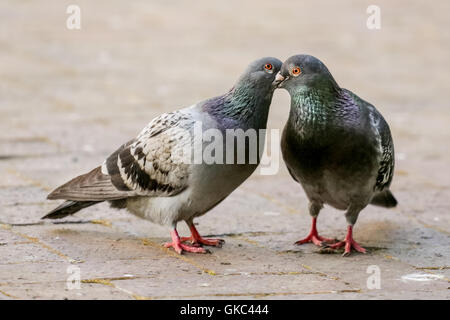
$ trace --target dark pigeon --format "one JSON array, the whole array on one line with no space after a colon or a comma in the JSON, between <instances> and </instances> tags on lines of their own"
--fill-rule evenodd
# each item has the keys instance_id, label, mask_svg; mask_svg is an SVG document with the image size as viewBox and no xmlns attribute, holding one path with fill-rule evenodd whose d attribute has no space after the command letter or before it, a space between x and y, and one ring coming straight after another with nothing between
<instances>
[{"instance_id":1,"label":"dark pigeon","mask_svg":"<svg viewBox=\"0 0 450 320\"><path fill-rule=\"evenodd\" d=\"M375 107L350 91L339 86L325 65L315 57L308 55L295 55L284 62L275 82L278 87L287 89L291 97L291 105L289 118L283 132L281 146L284 160L292 177L301 184L309 200L309 211L312 218L312 226L310 234L295 244L312 243L321 246L335 241L319 236L316 227L316 219L324 204L346 211L345 215L348 223L348 230L346 239L326 246L331 249L345 247L344 256L349 255L352 248L363 253L367 251L352 239L352 230L360 212L369 204L387 207L394 207L398 204L389 189L394 174L394 149L393 142L388 124Z\"/></svg>"}]
</instances>

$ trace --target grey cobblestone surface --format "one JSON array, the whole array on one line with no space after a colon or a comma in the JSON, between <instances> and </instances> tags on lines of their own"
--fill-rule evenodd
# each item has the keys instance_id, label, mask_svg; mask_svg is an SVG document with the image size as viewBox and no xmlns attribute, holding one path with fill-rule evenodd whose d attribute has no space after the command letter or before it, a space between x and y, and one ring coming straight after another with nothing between
<instances>
[{"instance_id":1,"label":"grey cobblestone surface","mask_svg":"<svg viewBox=\"0 0 450 320\"><path fill-rule=\"evenodd\" d=\"M184 299L350 299L449 298L450 258L450 181L449 171L450 77L448 73L450 41L448 13L450 8L448 1L435 1L432 6L422 1L377 1L382 13L382 28L376 31L366 29L368 1L282 2L270 1L182 1L22 1L4 0L0 6L0 299ZM57 223L43 222L39 218L57 204L44 199L51 189L101 163L110 152L136 134L155 116L224 92L250 61L268 54L284 59L301 51L316 55L326 62L339 83L376 105L391 125L397 154L397 165L392 189L401 204L391 211L370 206L362 213L355 229L355 239L370 250L369 254L343 258L338 254L322 254L312 245L294 246L293 242L308 233L310 221L305 194L290 177L282 163L278 174L271 176L254 175L220 205L197 221L200 232L225 238L224 248L213 248L208 255L187 254L180 256L160 245L170 237L167 229L103 205L95 206ZM341 238L346 231L343 213L327 207L319 217L319 228L323 235ZM285 91L275 93L270 115L269 128L282 128L289 110L289 97ZM66 6L74 2L81 7L82 30L68 30L65 26ZM367 268L372 265L380 267L381 289L369 289ZM68 266L78 266L81 279L80 289L68 290ZM414 274L430 277L427 281L410 280ZM187 227L180 225L180 233L188 235Z\"/></svg>"}]
</instances>

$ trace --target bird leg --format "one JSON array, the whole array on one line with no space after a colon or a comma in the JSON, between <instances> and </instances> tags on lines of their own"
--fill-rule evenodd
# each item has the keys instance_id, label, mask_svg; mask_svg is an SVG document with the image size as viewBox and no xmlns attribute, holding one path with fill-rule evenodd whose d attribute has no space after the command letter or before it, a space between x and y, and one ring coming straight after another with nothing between
<instances>
[{"instance_id":1,"label":"bird leg","mask_svg":"<svg viewBox=\"0 0 450 320\"><path fill-rule=\"evenodd\" d=\"M201 247L184 244L182 243L177 231L175 227L171 232L171 234L172 242L168 242L163 245L167 248L171 247L180 255L183 251L197 253L207 253L208 251Z\"/></svg>"},{"instance_id":2,"label":"bird leg","mask_svg":"<svg viewBox=\"0 0 450 320\"><path fill-rule=\"evenodd\" d=\"M364 253L366 253L366 249L365 249L358 244L354 239L353 241L352 230L352 225L349 225L348 228L347 234L344 240L328 246L327 247L331 249L336 249L341 247L345 247L345 250L343 254L344 257L349 256L352 248L359 252Z\"/></svg>"},{"instance_id":3,"label":"bird leg","mask_svg":"<svg viewBox=\"0 0 450 320\"><path fill-rule=\"evenodd\" d=\"M187 222L191 231L191 237L185 237L181 238L181 242L190 241L194 246L198 246L203 245L221 247L222 245L225 241L222 239L208 239L202 238L198 231L193 223L194 222Z\"/></svg>"},{"instance_id":4,"label":"bird leg","mask_svg":"<svg viewBox=\"0 0 450 320\"><path fill-rule=\"evenodd\" d=\"M326 242L331 243L336 241L333 239L325 238L319 235L316 227L316 223L317 217L313 217L312 219L312 223L311 230L308 236L305 238L296 242L295 243L295 244L300 245L311 242L318 246L322 246L322 242Z\"/></svg>"}]
</instances>

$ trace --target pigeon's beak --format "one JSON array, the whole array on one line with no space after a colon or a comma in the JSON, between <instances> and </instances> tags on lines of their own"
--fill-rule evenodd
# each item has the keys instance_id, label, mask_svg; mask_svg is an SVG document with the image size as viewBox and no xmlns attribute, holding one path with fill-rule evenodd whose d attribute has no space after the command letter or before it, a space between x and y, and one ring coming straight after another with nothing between
<instances>
[{"instance_id":1,"label":"pigeon's beak","mask_svg":"<svg viewBox=\"0 0 450 320\"><path fill-rule=\"evenodd\" d=\"M275 78L275 79L272 84L276 87L282 87L283 82L287 80L288 77L286 77L282 76L280 72L278 72Z\"/></svg>"}]
</instances>

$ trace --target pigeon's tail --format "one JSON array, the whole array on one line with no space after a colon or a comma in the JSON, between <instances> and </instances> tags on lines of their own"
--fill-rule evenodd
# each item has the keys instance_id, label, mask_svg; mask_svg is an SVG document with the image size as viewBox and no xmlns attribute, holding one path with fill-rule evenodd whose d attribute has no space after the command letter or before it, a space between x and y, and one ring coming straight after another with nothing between
<instances>
[{"instance_id":1,"label":"pigeon's tail","mask_svg":"<svg viewBox=\"0 0 450 320\"><path fill-rule=\"evenodd\" d=\"M396 206L398 202L390 191L391 190L385 190L377 194L372 198L371 203L372 204L378 206L389 208L396 207Z\"/></svg>"},{"instance_id":2,"label":"pigeon's tail","mask_svg":"<svg viewBox=\"0 0 450 320\"><path fill-rule=\"evenodd\" d=\"M103 201L77 201L67 200L59 206L54 209L47 214L41 219L59 219L75 213L82 209L96 204L101 202Z\"/></svg>"}]
</instances>

